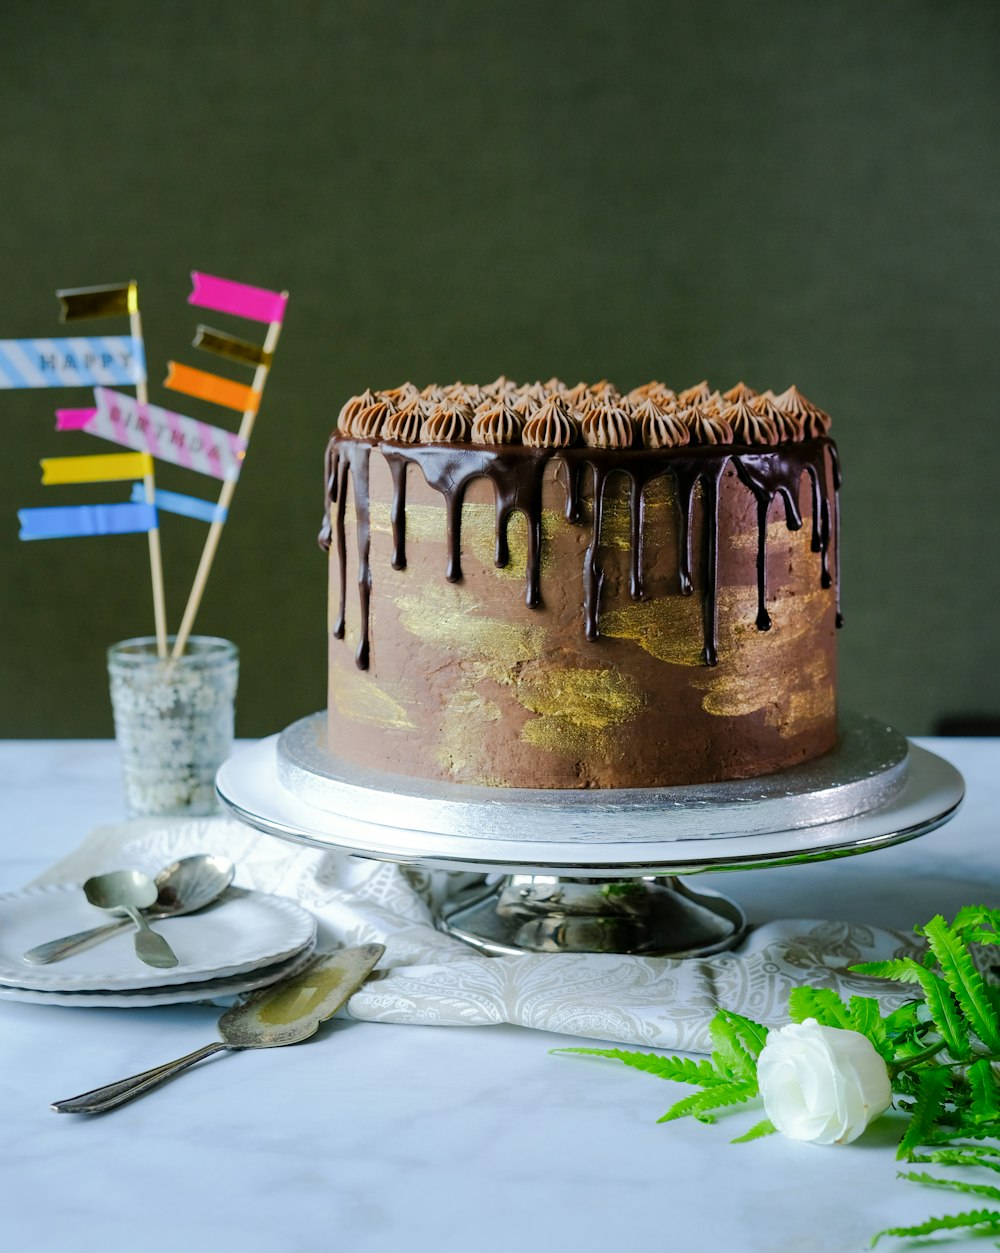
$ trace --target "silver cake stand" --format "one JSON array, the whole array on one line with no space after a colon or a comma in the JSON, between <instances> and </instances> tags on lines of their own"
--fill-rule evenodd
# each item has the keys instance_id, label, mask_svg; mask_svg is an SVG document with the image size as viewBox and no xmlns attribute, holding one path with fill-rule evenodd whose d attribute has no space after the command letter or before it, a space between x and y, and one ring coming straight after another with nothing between
<instances>
[{"instance_id":1,"label":"silver cake stand","mask_svg":"<svg viewBox=\"0 0 1000 1253\"><path fill-rule=\"evenodd\" d=\"M953 817L964 795L963 777L949 764L871 717L843 717L838 747L814 762L752 780L674 788L583 790L498 789L432 782L363 769L339 760L326 749L326 714L312 715L228 759L215 781L222 802L239 820L262 832L307 845L434 870L469 872L478 877L444 904L437 922L442 929L490 954L582 951L698 956L732 947L742 938L748 923L740 905L717 893L682 883L677 876L804 863L868 852L926 834Z\"/></svg>"}]
</instances>

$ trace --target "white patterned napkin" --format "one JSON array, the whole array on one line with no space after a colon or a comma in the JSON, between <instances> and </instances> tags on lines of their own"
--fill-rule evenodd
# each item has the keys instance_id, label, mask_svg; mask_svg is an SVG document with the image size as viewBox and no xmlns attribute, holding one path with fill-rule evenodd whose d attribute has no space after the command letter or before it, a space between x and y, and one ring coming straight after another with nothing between
<instances>
[{"instance_id":1,"label":"white patterned napkin","mask_svg":"<svg viewBox=\"0 0 1000 1253\"><path fill-rule=\"evenodd\" d=\"M471 876L432 874L286 843L222 817L202 819L145 819L96 829L75 851L43 874L35 883L82 882L88 875L118 868L134 868L153 874L174 859L201 851L229 856L237 866L236 885L293 898L318 918L320 949L375 940L387 945L379 975L351 997L346 1013L356 1019L402 1023L470 1026L505 1023L625 1044L695 1052L709 1052L708 1023L720 1005L770 1025L786 1021L787 994L796 983L833 988L843 995L875 995L890 1009L913 992L849 973L850 964L917 952L914 935L856 924L797 920L768 923L754 930L738 949L709 957L680 961L667 958L592 954L535 954L488 958L434 928L433 906Z\"/></svg>"}]
</instances>

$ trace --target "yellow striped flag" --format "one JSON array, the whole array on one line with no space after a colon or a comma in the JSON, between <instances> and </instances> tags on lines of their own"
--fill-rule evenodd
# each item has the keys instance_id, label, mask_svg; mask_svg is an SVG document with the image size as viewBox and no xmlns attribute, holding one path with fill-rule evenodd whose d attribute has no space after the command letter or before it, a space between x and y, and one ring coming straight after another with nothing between
<instances>
[{"instance_id":1,"label":"yellow striped flag","mask_svg":"<svg viewBox=\"0 0 1000 1253\"><path fill-rule=\"evenodd\" d=\"M168 365L168 373L164 386L188 395L244 413L257 411L261 396L250 387L211 373L170 361Z\"/></svg>"}]
</instances>

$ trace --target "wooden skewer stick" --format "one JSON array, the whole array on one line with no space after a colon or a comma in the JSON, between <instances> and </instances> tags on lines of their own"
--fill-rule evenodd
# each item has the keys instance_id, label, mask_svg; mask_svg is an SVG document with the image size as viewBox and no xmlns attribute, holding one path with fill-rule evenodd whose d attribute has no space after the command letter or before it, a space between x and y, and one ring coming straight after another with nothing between
<instances>
[{"instance_id":1,"label":"wooden skewer stick","mask_svg":"<svg viewBox=\"0 0 1000 1253\"><path fill-rule=\"evenodd\" d=\"M167 633L164 584L159 530L158 525L148 532L148 536L157 654L161 658L167 658ZM132 337L144 344L141 317L138 306L137 286L134 282L130 284L129 299L130 328ZM143 480L146 504L155 505L155 489L153 475L146 475ZM148 387L145 378L136 383L136 399L142 405L148 404Z\"/></svg>"},{"instance_id":2,"label":"wooden skewer stick","mask_svg":"<svg viewBox=\"0 0 1000 1253\"><path fill-rule=\"evenodd\" d=\"M202 598L221 535L224 522L234 494L237 480L233 478L225 481L221 490L217 507L217 517L210 525L193 584L176 638L172 654L175 659L183 654ZM263 347L266 356L264 361L256 367L251 389L259 397L263 391L269 370L269 362L278 342L282 325L281 321L269 323ZM253 429L257 408L243 413L238 435L248 445Z\"/></svg>"}]
</instances>

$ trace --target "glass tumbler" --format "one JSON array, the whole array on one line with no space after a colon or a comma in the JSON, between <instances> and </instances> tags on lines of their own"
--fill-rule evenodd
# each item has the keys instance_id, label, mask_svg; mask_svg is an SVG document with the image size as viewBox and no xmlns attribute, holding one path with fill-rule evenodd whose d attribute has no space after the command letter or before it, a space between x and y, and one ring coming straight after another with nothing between
<instances>
[{"instance_id":1,"label":"glass tumbler","mask_svg":"<svg viewBox=\"0 0 1000 1253\"><path fill-rule=\"evenodd\" d=\"M108 649L108 666L115 735L122 759L127 813L130 817L208 815L219 811L214 782L217 769L232 751L239 651L234 643L218 637L190 636L184 654L177 659L157 657L156 637L141 637L121 641ZM168 655L174 639L168 638Z\"/></svg>"}]
</instances>

